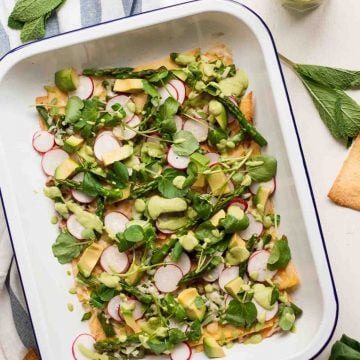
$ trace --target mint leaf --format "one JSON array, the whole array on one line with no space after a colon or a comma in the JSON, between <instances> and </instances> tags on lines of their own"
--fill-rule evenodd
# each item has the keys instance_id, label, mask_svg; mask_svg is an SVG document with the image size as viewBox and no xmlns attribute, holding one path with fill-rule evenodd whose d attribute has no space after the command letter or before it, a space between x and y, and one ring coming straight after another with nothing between
<instances>
[{"instance_id":1,"label":"mint leaf","mask_svg":"<svg viewBox=\"0 0 360 360\"><path fill-rule=\"evenodd\" d=\"M19 0L16 4L10 16L15 20L23 22L31 22L41 17L42 17L56 9L57 7L63 3L63 0Z\"/></svg>"},{"instance_id":2,"label":"mint leaf","mask_svg":"<svg viewBox=\"0 0 360 360\"><path fill-rule=\"evenodd\" d=\"M42 38L45 36L45 18L46 17L42 16L30 22L26 22L22 28L20 35L20 38L22 42L26 42L37 39Z\"/></svg>"},{"instance_id":3,"label":"mint leaf","mask_svg":"<svg viewBox=\"0 0 360 360\"><path fill-rule=\"evenodd\" d=\"M13 29L17 30L21 30L23 28L24 24L23 22L16 20L11 16L9 16L8 21L8 26Z\"/></svg>"}]
</instances>

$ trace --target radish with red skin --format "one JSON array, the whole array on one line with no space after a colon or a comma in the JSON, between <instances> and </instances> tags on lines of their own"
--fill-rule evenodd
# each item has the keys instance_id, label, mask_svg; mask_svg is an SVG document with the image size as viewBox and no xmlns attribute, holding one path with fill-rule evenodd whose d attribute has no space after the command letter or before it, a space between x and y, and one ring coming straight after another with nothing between
<instances>
[{"instance_id":1,"label":"radish with red skin","mask_svg":"<svg viewBox=\"0 0 360 360\"><path fill-rule=\"evenodd\" d=\"M275 302L270 310L266 309L262 306L254 299L252 299L252 302L255 306L257 310L257 314L258 318L261 317L259 318L263 317L263 314L265 314L265 321L268 321L272 319L277 315L279 306L277 301Z\"/></svg>"},{"instance_id":2,"label":"radish with red skin","mask_svg":"<svg viewBox=\"0 0 360 360\"><path fill-rule=\"evenodd\" d=\"M33 135L32 144L33 148L38 152L41 153L45 153L52 149L55 143L55 136L47 131L38 131Z\"/></svg>"},{"instance_id":3,"label":"radish with red skin","mask_svg":"<svg viewBox=\"0 0 360 360\"><path fill-rule=\"evenodd\" d=\"M69 92L69 96L77 96L81 99L86 100L90 98L93 94L94 90L94 83L91 77L80 75L79 78L79 82L77 87L75 91Z\"/></svg>"},{"instance_id":4,"label":"radish with red skin","mask_svg":"<svg viewBox=\"0 0 360 360\"><path fill-rule=\"evenodd\" d=\"M85 204L91 203L95 198L95 196L91 196L79 190L73 189L72 188L71 192L74 199L79 202ZM82 183L84 177L84 173L82 172L80 172L71 179L74 181Z\"/></svg>"},{"instance_id":5,"label":"radish with red skin","mask_svg":"<svg viewBox=\"0 0 360 360\"><path fill-rule=\"evenodd\" d=\"M176 131L179 131L183 129L183 127L184 123L182 119L179 115L175 115L174 119L176 126Z\"/></svg>"},{"instance_id":6,"label":"radish with red skin","mask_svg":"<svg viewBox=\"0 0 360 360\"><path fill-rule=\"evenodd\" d=\"M249 226L245 229L239 232L239 234L243 240L249 240L254 234L257 236L258 236L262 233L263 229L263 225L262 223L257 221L251 213L247 213L247 215L249 219Z\"/></svg>"},{"instance_id":7,"label":"radish with red skin","mask_svg":"<svg viewBox=\"0 0 360 360\"><path fill-rule=\"evenodd\" d=\"M220 155L217 153L211 152L204 155L210 160L209 166L211 166L215 164L219 163Z\"/></svg>"},{"instance_id":8,"label":"radish with red skin","mask_svg":"<svg viewBox=\"0 0 360 360\"><path fill-rule=\"evenodd\" d=\"M127 301L130 302L134 302L134 309L132 312L134 319L134 320L138 320L142 318L145 312L145 309L143 305L138 300L129 298ZM121 315L121 304L120 306L119 312Z\"/></svg>"},{"instance_id":9,"label":"radish with red skin","mask_svg":"<svg viewBox=\"0 0 360 360\"><path fill-rule=\"evenodd\" d=\"M136 131L133 130L127 127L123 127L121 124L113 128L113 133L116 137L120 139L129 140L133 138L137 135ZM126 125L137 130L138 127L141 121L140 118L136 115L134 115L132 119L128 121Z\"/></svg>"},{"instance_id":10,"label":"radish with red skin","mask_svg":"<svg viewBox=\"0 0 360 360\"><path fill-rule=\"evenodd\" d=\"M167 256L164 261L165 263L174 264L178 266L181 270L184 276L185 275L191 270L191 261L187 253L183 251L178 261L176 262L172 261L170 255Z\"/></svg>"},{"instance_id":11,"label":"radish with red skin","mask_svg":"<svg viewBox=\"0 0 360 360\"><path fill-rule=\"evenodd\" d=\"M232 114L228 113L228 124L231 124L235 119L235 118ZM233 96L229 96L229 100L235 105L238 106L238 103L235 97Z\"/></svg>"},{"instance_id":12,"label":"radish with red skin","mask_svg":"<svg viewBox=\"0 0 360 360\"><path fill-rule=\"evenodd\" d=\"M234 198L229 202L228 207L233 206L239 206L244 212L248 209L248 205L247 201L241 198Z\"/></svg>"},{"instance_id":13,"label":"radish with red skin","mask_svg":"<svg viewBox=\"0 0 360 360\"><path fill-rule=\"evenodd\" d=\"M275 192L276 188L276 179L274 176L272 179L266 182L258 183L256 182L251 184L249 188L250 192L254 195L256 195L257 191L260 186L270 189L270 194L272 194Z\"/></svg>"},{"instance_id":14,"label":"radish with red skin","mask_svg":"<svg viewBox=\"0 0 360 360\"><path fill-rule=\"evenodd\" d=\"M73 214L71 215L70 215L66 222L67 228L70 234L72 235L76 238L80 240L84 239L83 235L82 234L85 229L85 227L77 220L75 215Z\"/></svg>"},{"instance_id":15,"label":"radish with red skin","mask_svg":"<svg viewBox=\"0 0 360 360\"><path fill-rule=\"evenodd\" d=\"M88 357L83 354L79 349L80 345L84 346L87 349L92 352L95 352L94 343L95 345L96 341L94 337L90 334L83 333L83 334L78 335L75 339L72 344L72 355L74 360L89 360Z\"/></svg>"},{"instance_id":16,"label":"radish with red skin","mask_svg":"<svg viewBox=\"0 0 360 360\"><path fill-rule=\"evenodd\" d=\"M112 274L114 273L119 274L124 273L128 270L129 266L129 259L127 254L119 251L116 245L111 245L104 250L100 258L100 264L103 269L108 273Z\"/></svg>"},{"instance_id":17,"label":"radish with red skin","mask_svg":"<svg viewBox=\"0 0 360 360\"><path fill-rule=\"evenodd\" d=\"M117 295L118 296L114 296L108 303L107 308L108 313L112 319L113 318L116 321L120 322L123 320L120 314L120 307L121 303L125 301L121 296Z\"/></svg>"},{"instance_id":18,"label":"radish with red skin","mask_svg":"<svg viewBox=\"0 0 360 360\"><path fill-rule=\"evenodd\" d=\"M171 167L172 167L178 170L185 170L188 166L190 162L190 158L186 156L182 156L178 155L170 146L170 148L167 154L167 161Z\"/></svg>"},{"instance_id":19,"label":"radish with red skin","mask_svg":"<svg viewBox=\"0 0 360 360\"><path fill-rule=\"evenodd\" d=\"M103 161L103 155L110 152L121 148L121 146L117 139L114 137L112 133L111 134L105 133L107 134L99 135L96 139L94 145L94 153L96 157L99 161Z\"/></svg>"},{"instance_id":20,"label":"radish with red skin","mask_svg":"<svg viewBox=\"0 0 360 360\"><path fill-rule=\"evenodd\" d=\"M128 122L133 118L134 114L134 113L129 110L127 106L127 105L131 100L132 99L128 96L124 95L117 95L112 98L108 101L106 105L105 110L110 113L114 113L115 111L112 107L116 104L120 104L124 110L126 114L125 118L121 121Z\"/></svg>"},{"instance_id":21,"label":"radish with red skin","mask_svg":"<svg viewBox=\"0 0 360 360\"><path fill-rule=\"evenodd\" d=\"M251 279L253 273L253 279L259 282L263 282L271 278L276 274L277 270L269 270L267 267L268 260L270 256L270 252L266 250L256 250L250 257L248 261L247 267L247 271Z\"/></svg>"},{"instance_id":22,"label":"radish with red skin","mask_svg":"<svg viewBox=\"0 0 360 360\"><path fill-rule=\"evenodd\" d=\"M167 98L172 97L176 100L178 101L178 93L175 87L168 83L163 87L159 88L160 99L159 103L160 105L164 104Z\"/></svg>"},{"instance_id":23,"label":"radish with red skin","mask_svg":"<svg viewBox=\"0 0 360 360\"><path fill-rule=\"evenodd\" d=\"M171 85L176 90L177 96L177 101L181 104L183 104L184 101L186 96L186 91L184 83L181 80L177 79L173 79L169 81L169 85Z\"/></svg>"},{"instance_id":24,"label":"radish with red skin","mask_svg":"<svg viewBox=\"0 0 360 360\"><path fill-rule=\"evenodd\" d=\"M128 217L122 213L117 211L113 211L106 214L104 218L104 225L106 230L109 234L111 236L115 236L117 233L125 231L126 225L129 221Z\"/></svg>"},{"instance_id":25,"label":"radish with red skin","mask_svg":"<svg viewBox=\"0 0 360 360\"><path fill-rule=\"evenodd\" d=\"M62 163L69 157L68 153L61 149L51 149L43 155L41 162L42 167L45 174L50 176L54 176L56 168Z\"/></svg>"},{"instance_id":26,"label":"radish with red skin","mask_svg":"<svg viewBox=\"0 0 360 360\"><path fill-rule=\"evenodd\" d=\"M208 272L203 275L203 279L208 282L213 282L217 280L224 269L224 265L225 264L221 263L218 265L212 270Z\"/></svg>"},{"instance_id":27,"label":"radish with red skin","mask_svg":"<svg viewBox=\"0 0 360 360\"><path fill-rule=\"evenodd\" d=\"M178 283L183 276L183 274L179 266L172 263L167 265L162 266L157 269L154 275L154 280L156 288L161 292L165 293L169 293L175 291L178 287Z\"/></svg>"},{"instance_id":28,"label":"radish with red skin","mask_svg":"<svg viewBox=\"0 0 360 360\"><path fill-rule=\"evenodd\" d=\"M198 142L202 142L206 140L208 136L208 129L209 131L208 123L204 120L201 119L197 120L190 119L186 121L185 122L183 126L183 130L191 132L193 135L198 141Z\"/></svg>"},{"instance_id":29,"label":"radish with red skin","mask_svg":"<svg viewBox=\"0 0 360 360\"><path fill-rule=\"evenodd\" d=\"M190 346L187 343L183 342L178 344L177 344L169 355L171 360L190 360L192 355L192 350Z\"/></svg>"},{"instance_id":30,"label":"radish with red skin","mask_svg":"<svg viewBox=\"0 0 360 360\"><path fill-rule=\"evenodd\" d=\"M239 267L237 266L233 266L231 267L225 268L221 273L219 277L219 285L222 290L225 291L225 285L239 276Z\"/></svg>"}]
</instances>

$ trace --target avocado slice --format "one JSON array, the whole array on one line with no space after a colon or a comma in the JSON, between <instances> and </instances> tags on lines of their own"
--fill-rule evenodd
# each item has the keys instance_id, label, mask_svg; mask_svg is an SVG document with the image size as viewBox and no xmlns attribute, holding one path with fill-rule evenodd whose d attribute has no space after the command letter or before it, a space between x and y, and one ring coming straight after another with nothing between
<instances>
[{"instance_id":1,"label":"avocado slice","mask_svg":"<svg viewBox=\"0 0 360 360\"><path fill-rule=\"evenodd\" d=\"M139 92L143 90L143 83L142 79L116 79L113 87L113 91L116 92L123 92L128 93Z\"/></svg>"},{"instance_id":2,"label":"avocado slice","mask_svg":"<svg viewBox=\"0 0 360 360\"><path fill-rule=\"evenodd\" d=\"M229 248L230 249L236 247L246 247L246 244L244 240L242 239L238 233L234 233L231 238L228 246Z\"/></svg>"},{"instance_id":3,"label":"avocado slice","mask_svg":"<svg viewBox=\"0 0 360 360\"><path fill-rule=\"evenodd\" d=\"M216 170L216 172L207 176L207 181L214 196L224 195L229 193L232 191L231 190L228 184L228 180L226 176L221 170L222 170L221 166L217 165L216 165L211 168L214 170Z\"/></svg>"},{"instance_id":4,"label":"avocado slice","mask_svg":"<svg viewBox=\"0 0 360 360\"><path fill-rule=\"evenodd\" d=\"M65 151L71 154L74 153L79 150L84 141L84 139L80 137L72 135L68 138L69 139L64 140L64 145L63 147Z\"/></svg>"},{"instance_id":5,"label":"avocado slice","mask_svg":"<svg viewBox=\"0 0 360 360\"><path fill-rule=\"evenodd\" d=\"M222 348L213 337L207 336L205 336L203 340L204 350L205 354L210 358L218 358L225 357L225 354Z\"/></svg>"},{"instance_id":6,"label":"avocado slice","mask_svg":"<svg viewBox=\"0 0 360 360\"><path fill-rule=\"evenodd\" d=\"M72 68L63 68L65 69L60 70L55 73L55 83L58 88L62 91L67 92L76 90L78 86L79 82L79 77L75 70Z\"/></svg>"},{"instance_id":7,"label":"avocado slice","mask_svg":"<svg viewBox=\"0 0 360 360\"><path fill-rule=\"evenodd\" d=\"M184 71L180 69L175 69L171 71L173 72L172 73L178 78L184 82L185 82L188 76L185 72L186 71Z\"/></svg>"},{"instance_id":8,"label":"avocado slice","mask_svg":"<svg viewBox=\"0 0 360 360\"><path fill-rule=\"evenodd\" d=\"M71 176L79 166L79 164L70 158L68 158L62 162L56 169L54 175L55 179L60 180L64 180Z\"/></svg>"},{"instance_id":9,"label":"avocado slice","mask_svg":"<svg viewBox=\"0 0 360 360\"><path fill-rule=\"evenodd\" d=\"M133 147L129 145L124 145L121 147L106 153L103 156L103 161L105 166L107 166L117 161L120 161L130 157L133 153Z\"/></svg>"},{"instance_id":10,"label":"avocado slice","mask_svg":"<svg viewBox=\"0 0 360 360\"><path fill-rule=\"evenodd\" d=\"M160 217L159 216L157 223L157 227L161 230L166 230L175 231L180 229L186 225L188 221L186 217L180 216L182 217L176 216L172 216L164 218Z\"/></svg>"},{"instance_id":11,"label":"avocado slice","mask_svg":"<svg viewBox=\"0 0 360 360\"><path fill-rule=\"evenodd\" d=\"M226 214L224 210L222 209L219 211L210 218L210 221L212 225L216 227L218 226L221 219L225 218Z\"/></svg>"},{"instance_id":12,"label":"avocado slice","mask_svg":"<svg viewBox=\"0 0 360 360\"><path fill-rule=\"evenodd\" d=\"M203 321L206 311L206 307L201 298L196 288L188 288L180 292L178 296L178 300L179 304L183 306L188 316L192 320L198 320Z\"/></svg>"},{"instance_id":13,"label":"avocado slice","mask_svg":"<svg viewBox=\"0 0 360 360\"><path fill-rule=\"evenodd\" d=\"M128 273L132 275L127 275L125 280L128 284L132 285L136 285L141 279L144 273L143 271L137 271L140 267L141 266L137 264L136 261L133 261L130 266L128 272Z\"/></svg>"},{"instance_id":14,"label":"avocado slice","mask_svg":"<svg viewBox=\"0 0 360 360\"><path fill-rule=\"evenodd\" d=\"M187 204L185 200L181 198L173 198L169 199L165 198L155 195L150 198L147 205L147 209L150 216L153 220L157 219L160 215L164 213L181 212L187 210Z\"/></svg>"},{"instance_id":15,"label":"avocado slice","mask_svg":"<svg viewBox=\"0 0 360 360\"><path fill-rule=\"evenodd\" d=\"M257 210L260 214L264 214L266 204L271 193L271 189L268 188L263 186L259 186L259 187L254 198L253 199L253 203Z\"/></svg>"},{"instance_id":16,"label":"avocado slice","mask_svg":"<svg viewBox=\"0 0 360 360\"><path fill-rule=\"evenodd\" d=\"M227 113L225 108L223 104L218 101L214 99L209 102L209 110L210 114L212 114L218 123L221 128L225 130L227 127Z\"/></svg>"},{"instance_id":17,"label":"avocado slice","mask_svg":"<svg viewBox=\"0 0 360 360\"><path fill-rule=\"evenodd\" d=\"M224 287L225 289L231 296L236 297L239 292L240 292L241 288L241 287L244 283L243 279L240 276L236 278L227 283Z\"/></svg>"},{"instance_id":18,"label":"avocado slice","mask_svg":"<svg viewBox=\"0 0 360 360\"><path fill-rule=\"evenodd\" d=\"M127 325L136 333L138 333L142 331L140 326L138 325L133 316L134 304L133 302L125 302L121 304L120 311L122 317Z\"/></svg>"},{"instance_id":19,"label":"avocado slice","mask_svg":"<svg viewBox=\"0 0 360 360\"><path fill-rule=\"evenodd\" d=\"M79 261L77 265L78 269L83 276L88 277L92 274L91 273L96 265L104 249L102 246L96 243L92 243L89 247L85 249L85 250L81 256Z\"/></svg>"}]
</instances>

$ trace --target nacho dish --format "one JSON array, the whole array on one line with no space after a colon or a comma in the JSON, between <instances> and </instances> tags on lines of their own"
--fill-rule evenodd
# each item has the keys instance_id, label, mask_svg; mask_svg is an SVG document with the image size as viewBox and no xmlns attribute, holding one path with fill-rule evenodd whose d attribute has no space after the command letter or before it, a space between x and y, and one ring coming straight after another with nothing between
<instances>
[{"instance_id":1,"label":"nacho dish","mask_svg":"<svg viewBox=\"0 0 360 360\"><path fill-rule=\"evenodd\" d=\"M34 149L41 155L41 165L47 177L44 192L54 203L56 213L50 220L59 227L59 233L51 248L60 265L70 263L74 279L73 292L85 308L82 320L89 324L89 334L79 334L71 348L74 359L134 359L163 354L174 360L189 360L194 352L204 352L210 358L225 357L227 349L235 345L241 355L241 345L235 343L256 344L276 333L294 332L296 320L303 311L292 302L292 291L299 283L299 276L293 263L287 237L277 231L281 219L273 206L277 160L262 150L266 148L267 140L254 126L254 108L253 93L248 91L248 78L245 71L236 67L229 49L221 43L206 51L196 49L182 53L172 53L166 58L136 67L83 69L81 73L70 67L55 72L54 85L45 86L48 95L35 98L41 126L32 139Z\"/></svg>"}]
</instances>

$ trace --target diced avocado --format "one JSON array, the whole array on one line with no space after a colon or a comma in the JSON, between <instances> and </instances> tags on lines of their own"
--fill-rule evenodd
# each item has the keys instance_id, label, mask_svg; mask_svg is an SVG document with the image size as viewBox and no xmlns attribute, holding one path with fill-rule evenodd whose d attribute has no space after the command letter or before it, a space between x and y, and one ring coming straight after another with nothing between
<instances>
[{"instance_id":1,"label":"diced avocado","mask_svg":"<svg viewBox=\"0 0 360 360\"><path fill-rule=\"evenodd\" d=\"M238 293L239 293L244 282L242 278L240 276L236 278L227 283L224 287L225 289L231 296L236 297Z\"/></svg>"},{"instance_id":2,"label":"diced avocado","mask_svg":"<svg viewBox=\"0 0 360 360\"><path fill-rule=\"evenodd\" d=\"M150 216L153 220L157 219L160 215L164 213L181 212L187 210L187 203L184 199L180 198L174 198L168 199L155 195L150 198L147 205L147 209Z\"/></svg>"},{"instance_id":3,"label":"diced avocado","mask_svg":"<svg viewBox=\"0 0 360 360\"><path fill-rule=\"evenodd\" d=\"M92 274L91 273L96 265L104 249L102 246L96 243L92 243L89 247L85 249L85 250L81 256L79 261L77 265L80 272L83 276L88 277Z\"/></svg>"},{"instance_id":4,"label":"diced avocado","mask_svg":"<svg viewBox=\"0 0 360 360\"><path fill-rule=\"evenodd\" d=\"M143 271L136 271L141 267L134 261L133 261L130 266L128 270L128 273L131 275L126 276L125 280L128 284L132 285L136 285L141 279L144 273Z\"/></svg>"},{"instance_id":5,"label":"diced avocado","mask_svg":"<svg viewBox=\"0 0 360 360\"><path fill-rule=\"evenodd\" d=\"M234 233L231 238L228 246L229 248L230 249L236 247L246 247L246 244L244 240L242 239L238 233Z\"/></svg>"},{"instance_id":6,"label":"diced avocado","mask_svg":"<svg viewBox=\"0 0 360 360\"><path fill-rule=\"evenodd\" d=\"M243 95L248 86L248 78L246 73L242 70L238 69L236 72L235 76L226 78L219 81L218 85L221 91L222 95L227 96L239 96Z\"/></svg>"},{"instance_id":7,"label":"diced avocado","mask_svg":"<svg viewBox=\"0 0 360 360\"><path fill-rule=\"evenodd\" d=\"M60 70L55 73L55 83L58 88L62 91L67 92L76 90L79 83L79 76L78 76L76 71L72 68L66 68L61 70Z\"/></svg>"},{"instance_id":8,"label":"diced avocado","mask_svg":"<svg viewBox=\"0 0 360 360\"><path fill-rule=\"evenodd\" d=\"M127 301L129 302L123 302L121 305L120 311L121 315L125 322L135 333L139 333L142 331L140 326L137 323L134 318L133 313L135 306L135 302L131 302Z\"/></svg>"},{"instance_id":9,"label":"diced avocado","mask_svg":"<svg viewBox=\"0 0 360 360\"><path fill-rule=\"evenodd\" d=\"M254 298L258 304L259 304L263 307L268 310L271 310L273 306L271 305L270 305L272 294L273 288L271 287L267 287L263 284L256 284L253 286L254 294Z\"/></svg>"},{"instance_id":10,"label":"diced avocado","mask_svg":"<svg viewBox=\"0 0 360 360\"><path fill-rule=\"evenodd\" d=\"M260 214L264 214L266 204L270 195L271 191L269 188L263 186L259 186L259 187L254 198L253 199L253 203L256 208L256 209Z\"/></svg>"},{"instance_id":11,"label":"diced avocado","mask_svg":"<svg viewBox=\"0 0 360 360\"><path fill-rule=\"evenodd\" d=\"M143 83L142 79L116 79L113 87L113 91L116 92L123 92L128 93L139 92L143 90Z\"/></svg>"},{"instance_id":12,"label":"diced avocado","mask_svg":"<svg viewBox=\"0 0 360 360\"><path fill-rule=\"evenodd\" d=\"M141 329L148 334L151 335L162 325L161 319L157 317L151 317L150 319L145 322L141 324Z\"/></svg>"},{"instance_id":13,"label":"diced avocado","mask_svg":"<svg viewBox=\"0 0 360 360\"><path fill-rule=\"evenodd\" d=\"M78 136L71 135L70 137L64 140L64 145L63 147L65 151L72 154L79 150L84 141L85 140Z\"/></svg>"},{"instance_id":14,"label":"diced avocado","mask_svg":"<svg viewBox=\"0 0 360 360\"><path fill-rule=\"evenodd\" d=\"M64 180L71 176L79 166L80 165L70 158L68 158L65 160L56 168L54 176L56 180Z\"/></svg>"},{"instance_id":15,"label":"diced avocado","mask_svg":"<svg viewBox=\"0 0 360 360\"><path fill-rule=\"evenodd\" d=\"M166 230L175 231L179 229L180 229L186 225L188 221L187 218L183 217L172 216L168 217L168 216L165 218L159 217L157 223L157 227L161 230Z\"/></svg>"},{"instance_id":16,"label":"diced avocado","mask_svg":"<svg viewBox=\"0 0 360 360\"><path fill-rule=\"evenodd\" d=\"M124 145L121 147L104 154L103 157L103 161L105 166L107 166L117 161L120 161L125 159L129 157L133 154L133 147L129 145Z\"/></svg>"},{"instance_id":17,"label":"diced avocado","mask_svg":"<svg viewBox=\"0 0 360 360\"><path fill-rule=\"evenodd\" d=\"M146 207L146 202L142 199L138 198L140 199L136 199L134 203L134 207L136 211L136 212L141 213L143 213L145 211Z\"/></svg>"},{"instance_id":18,"label":"diced avocado","mask_svg":"<svg viewBox=\"0 0 360 360\"><path fill-rule=\"evenodd\" d=\"M192 186L193 187L204 187L205 185L205 176L202 174L200 172L207 167L210 161L207 157L199 153L193 153L190 157L191 161L192 161L196 164L198 172L197 178L195 182Z\"/></svg>"},{"instance_id":19,"label":"diced avocado","mask_svg":"<svg viewBox=\"0 0 360 360\"><path fill-rule=\"evenodd\" d=\"M172 70L172 72L176 77L185 82L188 76L183 70L179 69L176 69Z\"/></svg>"},{"instance_id":20,"label":"diced avocado","mask_svg":"<svg viewBox=\"0 0 360 360\"><path fill-rule=\"evenodd\" d=\"M173 53L172 55L171 53L171 59L177 64L185 66L189 64L194 63L196 60L196 54L177 53Z\"/></svg>"},{"instance_id":21,"label":"diced avocado","mask_svg":"<svg viewBox=\"0 0 360 360\"><path fill-rule=\"evenodd\" d=\"M53 186L49 187L45 187L43 191L45 196L46 196L51 199L62 198L62 194L60 189L56 186Z\"/></svg>"},{"instance_id":22,"label":"diced avocado","mask_svg":"<svg viewBox=\"0 0 360 360\"><path fill-rule=\"evenodd\" d=\"M209 113L214 116L219 125L222 129L226 129L227 127L227 113L225 108L223 104L218 101L214 99L209 102Z\"/></svg>"},{"instance_id":23,"label":"diced avocado","mask_svg":"<svg viewBox=\"0 0 360 360\"><path fill-rule=\"evenodd\" d=\"M237 247L233 247L227 251L225 258L226 263L229 265L233 266L238 265L243 262L249 258L250 254L246 247L239 247L235 246Z\"/></svg>"},{"instance_id":24,"label":"diced avocado","mask_svg":"<svg viewBox=\"0 0 360 360\"><path fill-rule=\"evenodd\" d=\"M213 337L207 336L206 335L203 339L204 351L206 355L210 358L218 358L225 357L225 354L222 348Z\"/></svg>"},{"instance_id":25,"label":"diced avocado","mask_svg":"<svg viewBox=\"0 0 360 360\"><path fill-rule=\"evenodd\" d=\"M83 159L88 162L92 163L96 163L96 158L95 160L94 154L92 148L88 145L84 144L79 150L77 154Z\"/></svg>"},{"instance_id":26,"label":"diced avocado","mask_svg":"<svg viewBox=\"0 0 360 360\"><path fill-rule=\"evenodd\" d=\"M187 288L179 293L178 300L179 304L183 306L189 318L193 320L198 320L202 321L205 315L206 311L206 307L196 288Z\"/></svg>"},{"instance_id":27,"label":"diced avocado","mask_svg":"<svg viewBox=\"0 0 360 360\"><path fill-rule=\"evenodd\" d=\"M206 176L207 180L207 181L214 196L224 195L229 193L232 191L231 190L228 184L229 182L225 174L221 171L221 167L216 165L211 168L216 172Z\"/></svg>"},{"instance_id":28,"label":"diced avocado","mask_svg":"<svg viewBox=\"0 0 360 360\"><path fill-rule=\"evenodd\" d=\"M102 272L99 277L99 281L103 284L110 288L120 289L119 282L119 277L115 275L110 274L106 272Z\"/></svg>"},{"instance_id":29,"label":"diced avocado","mask_svg":"<svg viewBox=\"0 0 360 360\"><path fill-rule=\"evenodd\" d=\"M222 209L219 211L210 218L210 221L213 226L217 227L219 225L219 221L224 218L225 218L226 214L224 210Z\"/></svg>"},{"instance_id":30,"label":"diced avocado","mask_svg":"<svg viewBox=\"0 0 360 360\"><path fill-rule=\"evenodd\" d=\"M189 252L193 251L196 246L197 246L199 242L192 231L189 231L188 233L179 237L179 241L181 245L185 250Z\"/></svg>"}]
</instances>

